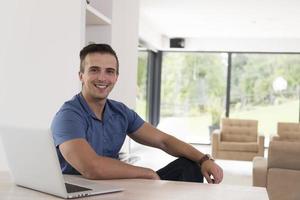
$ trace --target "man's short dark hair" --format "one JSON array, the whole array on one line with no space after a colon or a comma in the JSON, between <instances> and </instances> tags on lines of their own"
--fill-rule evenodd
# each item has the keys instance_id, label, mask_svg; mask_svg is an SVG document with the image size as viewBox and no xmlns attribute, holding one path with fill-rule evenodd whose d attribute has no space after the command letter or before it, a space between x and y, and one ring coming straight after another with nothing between
<instances>
[{"instance_id":1,"label":"man's short dark hair","mask_svg":"<svg viewBox=\"0 0 300 200\"><path fill-rule=\"evenodd\" d=\"M109 54L114 56L117 62L117 74L119 74L119 63L118 58L115 51L114 51L110 45L106 44L89 44L80 51L80 72L84 73L85 66L84 65L84 60L87 55L91 53Z\"/></svg>"}]
</instances>

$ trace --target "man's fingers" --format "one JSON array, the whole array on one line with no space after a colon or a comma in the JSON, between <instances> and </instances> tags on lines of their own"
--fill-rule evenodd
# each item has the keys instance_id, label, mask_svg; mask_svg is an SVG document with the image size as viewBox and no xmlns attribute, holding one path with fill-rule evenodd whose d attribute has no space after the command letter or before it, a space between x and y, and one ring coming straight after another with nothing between
<instances>
[{"instance_id":1,"label":"man's fingers","mask_svg":"<svg viewBox=\"0 0 300 200\"><path fill-rule=\"evenodd\" d=\"M216 176L214 176L215 180L216 183L220 183L223 179L223 172L221 168L220 167L217 171Z\"/></svg>"},{"instance_id":2,"label":"man's fingers","mask_svg":"<svg viewBox=\"0 0 300 200\"><path fill-rule=\"evenodd\" d=\"M205 173L203 174L208 183L211 183L209 184L213 183L212 179L211 179L209 174L207 173Z\"/></svg>"},{"instance_id":3,"label":"man's fingers","mask_svg":"<svg viewBox=\"0 0 300 200\"><path fill-rule=\"evenodd\" d=\"M205 166L203 165L201 169L203 175L207 181L207 182L211 184L212 183L218 184L222 182L223 178L223 172L222 168L217 165L217 164L212 162L212 164L208 162L207 163L212 165Z\"/></svg>"}]
</instances>

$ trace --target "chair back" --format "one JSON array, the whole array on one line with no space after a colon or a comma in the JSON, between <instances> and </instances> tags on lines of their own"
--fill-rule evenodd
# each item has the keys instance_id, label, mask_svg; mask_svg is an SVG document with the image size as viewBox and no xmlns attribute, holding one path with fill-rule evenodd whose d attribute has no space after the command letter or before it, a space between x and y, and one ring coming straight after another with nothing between
<instances>
[{"instance_id":1,"label":"chair back","mask_svg":"<svg viewBox=\"0 0 300 200\"><path fill-rule=\"evenodd\" d=\"M279 141L271 141L269 145L268 156L268 168L276 168L285 169L296 170L300 170L300 142Z\"/></svg>"},{"instance_id":2,"label":"chair back","mask_svg":"<svg viewBox=\"0 0 300 200\"><path fill-rule=\"evenodd\" d=\"M253 120L237 119L224 118L222 119L221 130L221 139L222 141L243 142L255 142L257 141L258 131L258 122L257 120Z\"/></svg>"},{"instance_id":3,"label":"chair back","mask_svg":"<svg viewBox=\"0 0 300 200\"><path fill-rule=\"evenodd\" d=\"M286 140L291 141L296 140L300 140L300 123L282 122L278 122L277 127L277 133L281 141L282 140Z\"/></svg>"}]
</instances>

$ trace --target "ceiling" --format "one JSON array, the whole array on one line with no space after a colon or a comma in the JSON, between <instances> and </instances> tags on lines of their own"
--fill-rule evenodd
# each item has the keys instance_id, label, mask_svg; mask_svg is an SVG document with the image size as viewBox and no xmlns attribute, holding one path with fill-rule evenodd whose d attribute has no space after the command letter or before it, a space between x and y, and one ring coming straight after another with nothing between
<instances>
[{"instance_id":1,"label":"ceiling","mask_svg":"<svg viewBox=\"0 0 300 200\"><path fill-rule=\"evenodd\" d=\"M157 35L169 38L175 37L192 38L246 38L300 38L300 0L208 0L140 0L140 22L144 27L148 27L147 31L153 31Z\"/></svg>"}]
</instances>

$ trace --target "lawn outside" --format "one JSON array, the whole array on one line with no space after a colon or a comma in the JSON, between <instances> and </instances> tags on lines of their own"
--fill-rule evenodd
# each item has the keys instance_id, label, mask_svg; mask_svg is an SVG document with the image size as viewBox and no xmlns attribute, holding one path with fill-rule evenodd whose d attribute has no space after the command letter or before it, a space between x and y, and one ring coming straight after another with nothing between
<instances>
[{"instance_id":1,"label":"lawn outside","mask_svg":"<svg viewBox=\"0 0 300 200\"><path fill-rule=\"evenodd\" d=\"M288 102L277 105L261 106L257 106L252 109L232 112L230 114L230 118L250 119L254 119L258 120L258 125L259 133L265 135L267 139L271 135L276 134L277 126L277 122L298 122L299 112L299 100L294 100ZM209 143L209 131L208 127L211 123L211 116L208 114L204 114L197 117L161 117L160 122L158 128L183 140L190 143Z\"/></svg>"}]
</instances>

